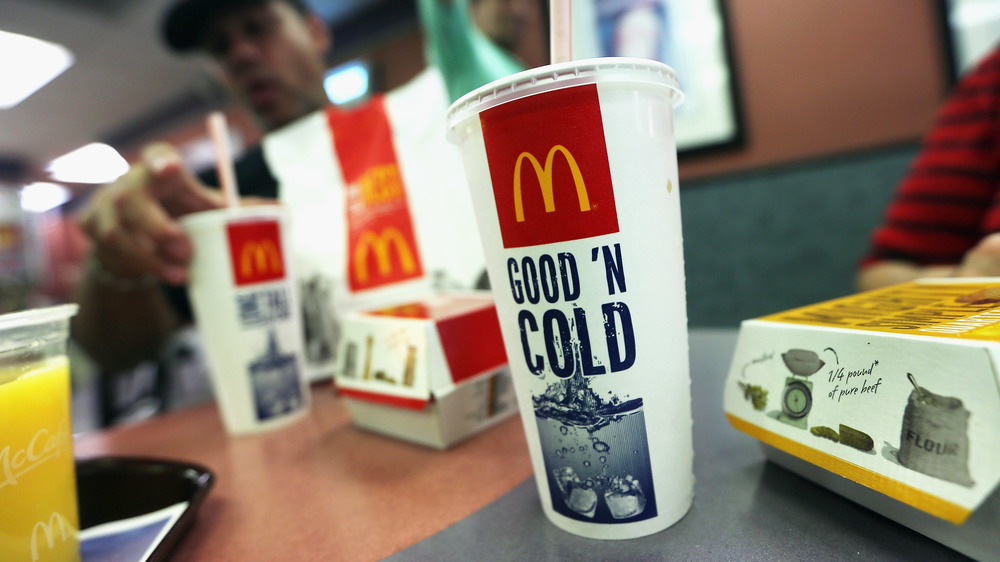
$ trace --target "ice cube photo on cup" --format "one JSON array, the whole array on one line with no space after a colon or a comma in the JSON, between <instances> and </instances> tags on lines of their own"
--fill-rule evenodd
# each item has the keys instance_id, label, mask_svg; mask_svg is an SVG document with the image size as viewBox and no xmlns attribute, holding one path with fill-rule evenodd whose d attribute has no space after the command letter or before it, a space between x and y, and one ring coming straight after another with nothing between
<instances>
[{"instance_id":1,"label":"ice cube photo on cup","mask_svg":"<svg viewBox=\"0 0 1000 562\"><path fill-rule=\"evenodd\" d=\"M581 374L552 383L542 395L533 397L534 410L549 480L553 509L571 518L602 523L628 522L649 519L657 514L641 398L623 401L616 396L607 401L595 394Z\"/></svg>"}]
</instances>

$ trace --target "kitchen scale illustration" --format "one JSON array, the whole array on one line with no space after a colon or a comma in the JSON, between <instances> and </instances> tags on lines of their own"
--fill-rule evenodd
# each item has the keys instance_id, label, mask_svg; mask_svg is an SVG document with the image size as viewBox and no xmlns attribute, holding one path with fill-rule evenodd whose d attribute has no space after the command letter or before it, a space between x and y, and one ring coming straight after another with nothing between
<instances>
[{"instance_id":1,"label":"kitchen scale illustration","mask_svg":"<svg viewBox=\"0 0 1000 562\"><path fill-rule=\"evenodd\" d=\"M792 375L786 378L785 385L781 397L781 411L777 420L802 429L808 429L808 415L811 409L813 401L812 391L814 385L807 379L822 368L825 363L815 352L802 349L792 349L782 354L782 359Z\"/></svg>"}]
</instances>

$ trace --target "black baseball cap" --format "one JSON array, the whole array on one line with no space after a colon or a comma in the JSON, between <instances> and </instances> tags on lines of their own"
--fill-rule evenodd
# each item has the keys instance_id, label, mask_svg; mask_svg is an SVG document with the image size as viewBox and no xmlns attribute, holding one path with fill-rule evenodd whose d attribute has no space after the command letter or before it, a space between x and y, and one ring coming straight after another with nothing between
<instances>
[{"instance_id":1,"label":"black baseball cap","mask_svg":"<svg viewBox=\"0 0 1000 562\"><path fill-rule=\"evenodd\" d=\"M272 1L280 1L290 5L302 14L309 13L309 8L304 0L175 0L165 13L163 20L163 36L166 43L172 50L179 52L187 52L199 47L205 27L216 16L242 8L263 4Z\"/></svg>"}]
</instances>

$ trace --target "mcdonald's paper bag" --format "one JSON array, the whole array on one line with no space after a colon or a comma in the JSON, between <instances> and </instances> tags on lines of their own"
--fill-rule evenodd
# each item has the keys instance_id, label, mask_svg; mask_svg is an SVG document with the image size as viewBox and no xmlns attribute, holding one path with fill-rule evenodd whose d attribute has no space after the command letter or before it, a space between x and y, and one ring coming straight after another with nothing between
<instances>
[{"instance_id":1,"label":"mcdonald's paper bag","mask_svg":"<svg viewBox=\"0 0 1000 562\"><path fill-rule=\"evenodd\" d=\"M1000 363L1000 283L996 280L921 280L838 299L743 322L724 394L726 414L735 427L762 441L768 458L862 504L972 557L992 560L1000 550L1000 491L1000 396L997 367Z\"/></svg>"},{"instance_id":2,"label":"mcdonald's paper bag","mask_svg":"<svg viewBox=\"0 0 1000 562\"><path fill-rule=\"evenodd\" d=\"M458 149L446 141L444 119L448 99L439 72L430 68L402 87L353 109L332 108L311 115L264 138L264 157L279 183L279 198L292 210L291 242L300 274L307 335L307 353L313 371L332 372L339 320L348 311L371 309L424 298L436 290L471 289L481 282L486 267Z\"/></svg>"},{"instance_id":3,"label":"mcdonald's paper bag","mask_svg":"<svg viewBox=\"0 0 1000 562\"><path fill-rule=\"evenodd\" d=\"M390 308L347 314L339 354L336 382L356 425L377 432L438 448L444 448L489 426L514 413L517 408L496 310L489 293L448 293Z\"/></svg>"}]
</instances>

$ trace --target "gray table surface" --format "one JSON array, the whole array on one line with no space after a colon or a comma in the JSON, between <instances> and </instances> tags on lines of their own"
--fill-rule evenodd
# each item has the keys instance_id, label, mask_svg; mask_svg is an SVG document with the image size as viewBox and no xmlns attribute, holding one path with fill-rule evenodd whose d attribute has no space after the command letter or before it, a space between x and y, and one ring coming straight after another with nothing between
<instances>
[{"instance_id":1,"label":"gray table surface","mask_svg":"<svg viewBox=\"0 0 1000 562\"><path fill-rule=\"evenodd\" d=\"M723 414L722 391L737 336L734 329L694 329L690 337L696 483L694 505L685 517L672 527L651 536L625 541L604 541L577 537L550 524L542 512L535 484L530 478L488 506L441 532L388 558L396 561L499 560L769 560L965 560L969 559L903 526L767 461L756 440L732 428Z\"/></svg>"}]
</instances>

